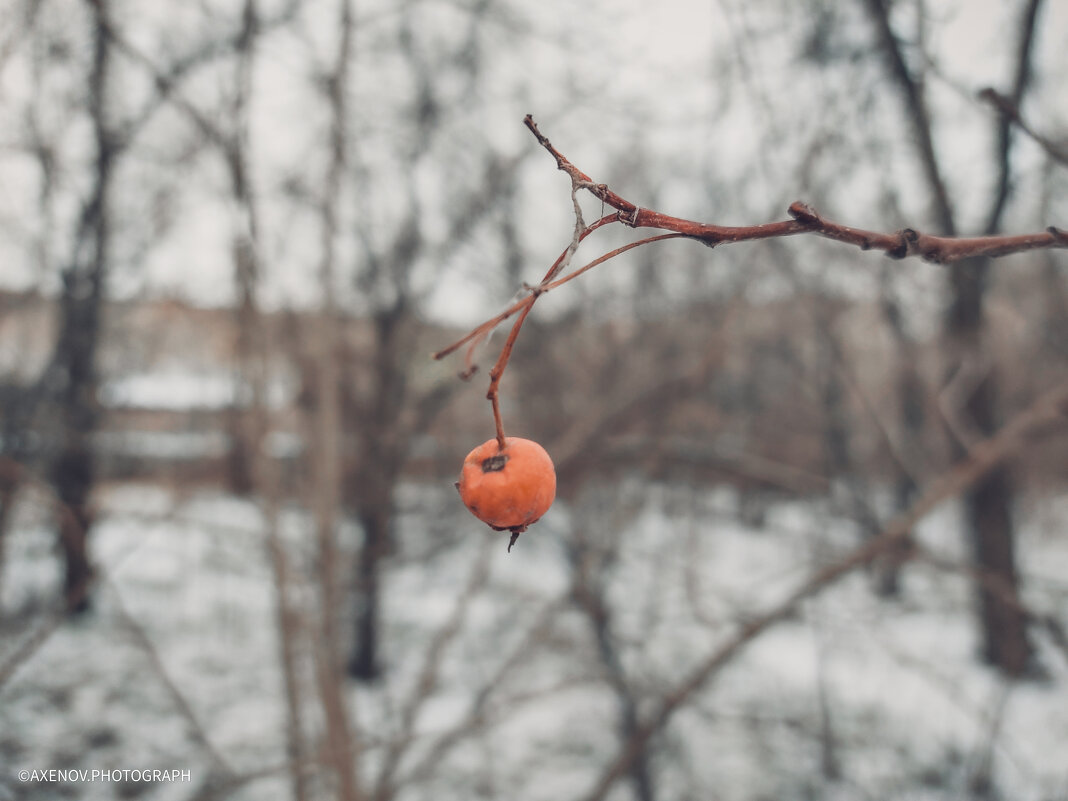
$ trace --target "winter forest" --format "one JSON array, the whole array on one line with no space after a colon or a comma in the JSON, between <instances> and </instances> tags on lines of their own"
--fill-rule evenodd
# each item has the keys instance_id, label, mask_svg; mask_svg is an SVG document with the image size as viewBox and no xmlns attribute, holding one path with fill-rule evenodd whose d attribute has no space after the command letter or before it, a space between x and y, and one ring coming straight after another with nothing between
<instances>
[{"instance_id":1,"label":"winter forest","mask_svg":"<svg viewBox=\"0 0 1068 801\"><path fill-rule=\"evenodd\" d=\"M0 0L0 800L353 801L1068 801L1068 5L1060 0L544 0ZM482 442L494 454L514 437L538 442L555 466L521 480L555 481L555 500L514 520L494 516L469 482L516 476L520 456L465 459Z\"/></svg>"}]
</instances>

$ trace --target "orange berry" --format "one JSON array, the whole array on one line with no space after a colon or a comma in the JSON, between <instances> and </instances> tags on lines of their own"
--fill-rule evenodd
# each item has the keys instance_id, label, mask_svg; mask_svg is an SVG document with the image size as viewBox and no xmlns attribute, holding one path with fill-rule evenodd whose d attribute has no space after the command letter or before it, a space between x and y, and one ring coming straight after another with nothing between
<instances>
[{"instance_id":1,"label":"orange berry","mask_svg":"<svg viewBox=\"0 0 1068 801\"><path fill-rule=\"evenodd\" d=\"M554 466L548 454L538 443L523 438L507 437L504 450L500 449L496 438L490 439L470 452L465 459L457 487L464 503L473 514L496 530L510 529L517 533L537 521L550 507L555 497L556 481Z\"/></svg>"}]
</instances>

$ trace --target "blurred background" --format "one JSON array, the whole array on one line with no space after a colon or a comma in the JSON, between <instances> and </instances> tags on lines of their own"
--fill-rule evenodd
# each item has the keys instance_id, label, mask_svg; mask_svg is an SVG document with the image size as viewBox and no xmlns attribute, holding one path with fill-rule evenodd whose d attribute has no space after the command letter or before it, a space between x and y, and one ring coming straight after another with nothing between
<instances>
[{"instance_id":1,"label":"blurred background","mask_svg":"<svg viewBox=\"0 0 1068 801\"><path fill-rule=\"evenodd\" d=\"M1036 232L1068 224L1068 5L1050 0L602 0L517 3L488 0L237 0L2 0L0 33L0 800L15 799L842 799L1068 799L1068 437L1064 426L1046 425L998 469L922 518L912 539L752 628L817 571L849 557L994 432L1068 377L1068 267L1058 249L939 267L800 236L714 249L680 239L635 249L541 299L525 325L501 387L507 432L541 441L558 465L558 502L513 548L464 510L453 488L464 454L495 431L485 390L503 331L477 353L482 370L463 382L464 357L429 358L536 282L572 238L570 184L521 123L526 112L578 167L640 206L695 220L740 226L781 219L795 199L848 226L965 235ZM181 778L80 780L68 773L25 782L20 770L179 770ZM592 235L575 257L578 265L642 233L611 228Z\"/></svg>"}]
</instances>

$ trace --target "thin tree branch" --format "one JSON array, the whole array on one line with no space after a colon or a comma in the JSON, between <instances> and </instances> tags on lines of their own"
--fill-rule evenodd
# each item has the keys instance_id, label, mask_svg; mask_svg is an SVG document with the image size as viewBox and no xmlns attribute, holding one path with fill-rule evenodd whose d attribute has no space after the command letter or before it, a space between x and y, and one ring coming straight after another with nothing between
<instances>
[{"instance_id":1,"label":"thin tree branch","mask_svg":"<svg viewBox=\"0 0 1068 801\"><path fill-rule=\"evenodd\" d=\"M157 649L144 628L127 607L117 584L105 575L103 582L109 586L117 610L122 621L147 657L153 670L170 696L180 714L184 717L194 738L211 760L216 770L221 773L224 781L232 779L235 775L232 767L221 753L212 743L206 730L197 717L191 705L167 670Z\"/></svg>"},{"instance_id":2,"label":"thin tree branch","mask_svg":"<svg viewBox=\"0 0 1068 801\"><path fill-rule=\"evenodd\" d=\"M934 146L931 120L923 94L923 84L909 70L901 45L891 27L887 0L866 0L869 15L876 26L879 45L889 63L891 79L896 82L904 97L908 120L916 137L922 167L935 203L935 217L942 233L951 236L956 232L953 210Z\"/></svg>"},{"instance_id":3,"label":"thin tree branch","mask_svg":"<svg viewBox=\"0 0 1068 801\"><path fill-rule=\"evenodd\" d=\"M492 724L493 717L489 704L510 675L521 666L524 660L529 658L539 642L547 637L559 616L568 605L569 599L565 597L557 597L545 603L538 614L532 616L532 621L517 645L476 693L464 717L455 725L442 734L426 754L395 785L406 787L415 786L434 774L443 759L468 735L479 728ZM501 708L515 709L517 698L510 698L508 703L500 703Z\"/></svg>"},{"instance_id":4,"label":"thin tree branch","mask_svg":"<svg viewBox=\"0 0 1068 801\"><path fill-rule=\"evenodd\" d=\"M910 227L891 233L876 232L847 226L827 219L799 200L788 208L793 220L745 226L723 226L682 219L640 207L611 190L607 185L595 183L558 151L538 129L530 114L523 120L539 142L557 161L557 167L607 205L617 210L617 220L633 227L649 227L667 230L701 241L711 246L809 233L856 246L862 250L881 250L896 260L914 255L935 263L945 264L979 256L997 257L1035 249L1068 247L1068 236L1061 229L1049 228L1045 232L1013 236L992 236L965 238L924 234Z\"/></svg>"},{"instance_id":5,"label":"thin tree branch","mask_svg":"<svg viewBox=\"0 0 1068 801\"><path fill-rule=\"evenodd\" d=\"M905 540L915 525L941 503L959 495L985 476L1026 443L1030 434L1053 421L1062 421L1068 418L1068 380L1043 395L1030 407L1019 414L997 434L977 445L966 459L944 474L907 510L893 519L881 533L839 560L817 571L778 604L763 614L750 620L716 650L683 681L663 697L657 709L645 719L632 738L606 768L584 801L599 801L605 797L617 781L629 771L631 765L646 749L650 740L665 727L677 710L740 652L742 648L764 631L789 616L802 601L817 594L855 570L868 564L881 553Z\"/></svg>"},{"instance_id":6,"label":"thin tree branch","mask_svg":"<svg viewBox=\"0 0 1068 801\"><path fill-rule=\"evenodd\" d=\"M465 345L471 344L473 348L491 331L522 309L531 302L532 294L514 303L502 312L474 329L465 336L448 346L432 354L432 358L439 360L449 355ZM587 227L582 236L584 237L601 226L616 221L616 214L604 217ZM558 265L566 258L568 250L564 251L549 270L547 276L555 274ZM551 288L543 284L538 287L539 292L543 293ZM468 378L474 372L470 372L462 377Z\"/></svg>"},{"instance_id":7,"label":"thin tree branch","mask_svg":"<svg viewBox=\"0 0 1068 801\"><path fill-rule=\"evenodd\" d=\"M1042 148L1050 158L1063 166L1068 167L1068 146L1063 142L1059 143L1039 133L1023 118L1017 105L991 87L987 87L980 91L978 95L979 99L990 104L1007 120L1016 126Z\"/></svg>"},{"instance_id":8,"label":"thin tree branch","mask_svg":"<svg viewBox=\"0 0 1068 801\"><path fill-rule=\"evenodd\" d=\"M632 227L648 227L671 231L676 236L695 239L711 246L810 233L865 250L880 250L895 259L917 256L934 263L945 264L976 257L998 257L1037 249L1068 248L1068 232L1051 226L1045 232L1010 236L990 236L963 238L925 234L910 227L891 233L860 229L832 221L799 200L787 209L793 219L750 226L723 226L686 220L639 207L611 190L607 185L594 182L560 153L540 131L531 116L527 115L524 121L537 140L555 159L559 168L572 178L573 186L586 189L607 205L617 210L583 229L551 267L542 283L532 289L532 294L476 327L463 337L431 355L440 360L466 345L477 344L492 330L515 314L529 309L538 295L557 287L628 249L657 239L648 239L619 248L560 279L550 281L573 251L575 245L595 230L613 222L621 222ZM510 335L506 350L514 344L514 337Z\"/></svg>"},{"instance_id":9,"label":"thin tree branch","mask_svg":"<svg viewBox=\"0 0 1068 801\"><path fill-rule=\"evenodd\" d=\"M1012 130L1011 119L1003 114L997 121L997 154L998 182L983 232L989 235L997 233L1011 190L1011 179L1012 173L1011 160ZM1011 93L1008 99L1014 108L1018 108L1030 81L1032 73L1032 53L1036 31L1036 23L1042 0L1027 0L1020 29L1020 36L1016 51L1015 71Z\"/></svg>"},{"instance_id":10,"label":"thin tree branch","mask_svg":"<svg viewBox=\"0 0 1068 801\"><path fill-rule=\"evenodd\" d=\"M803 203L795 202L789 209L790 214L812 232L824 237L856 246L862 250L877 249L896 259L917 256L931 263L947 264L978 257L999 257L1039 249L1068 247L1068 233L1052 226L1040 233L1003 236L985 236L965 238L925 234L908 227L894 233L878 233L850 227L826 219Z\"/></svg>"},{"instance_id":11,"label":"thin tree branch","mask_svg":"<svg viewBox=\"0 0 1068 801\"><path fill-rule=\"evenodd\" d=\"M890 234L850 227L825 218L805 203L795 201L788 209L792 219L749 226L722 226L683 219L640 207L611 190L606 184L596 183L555 148L528 113L523 121L540 145L555 159L558 168L571 178L576 224L572 240L538 285L529 289L532 293L470 331L467 335L431 355L438 360L468 345L468 367L461 375L466 378L472 374L471 353L501 322L519 314L490 373L487 397L491 404L499 448L505 448L506 437L499 407L499 385L522 326L539 296L630 249L666 238L683 237L698 240L709 246L810 233L865 250L880 250L896 260L915 255L933 263L948 264L976 257L996 257L1038 249L1068 247L1068 233L1052 226L1042 233L964 238L926 234L909 227ZM673 232L666 235L647 238L613 250L560 278L552 279L567 266L580 243L595 230L616 221L635 228L648 227ZM585 226L576 193L583 188L617 211ZM941 189L939 215L943 229L953 232L952 215L931 149L932 179L935 190ZM902 62L902 79L910 90L918 129L928 119L917 89ZM883 22L887 24L882 0L870 0ZM893 53L900 59L894 40Z\"/></svg>"},{"instance_id":12,"label":"thin tree branch","mask_svg":"<svg viewBox=\"0 0 1068 801\"><path fill-rule=\"evenodd\" d=\"M386 750L374 792L372 796L375 801L388 801L394 797L399 786L396 781L397 770L414 737L418 715L437 688L446 650L457 638L467 617L473 602L485 587L490 572L490 540L486 540L487 547L483 547L463 592L458 599L451 614L428 645L417 684L400 714L402 731Z\"/></svg>"}]
</instances>

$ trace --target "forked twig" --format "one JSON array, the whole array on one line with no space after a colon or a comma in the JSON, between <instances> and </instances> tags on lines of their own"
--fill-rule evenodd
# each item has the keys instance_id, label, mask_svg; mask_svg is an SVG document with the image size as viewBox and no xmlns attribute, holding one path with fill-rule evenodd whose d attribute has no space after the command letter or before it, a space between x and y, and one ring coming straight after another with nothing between
<instances>
[{"instance_id":1,"label":"forked twig","mask_svg":"<svg viewBox=\"0 0 1068 801\"><path fill-rule=\"evenodd\" d=\"M978 98L994 107L1000 114L1017 127L1043 149L1050 158L1064 166L1068 166L1068 144L1063 142L1059 143L1039 133L1026 121L1022 117L1019 109L1012 99L1001 94L991 87L987 87L978 93Z\"/></svg>"},{"instance_id":2,"label":"forked twig","mask_svg":"<svg viewBox=\"0 0 1068 801\"><path fill-rule=\"evenodd\" d=\"M797 201L787 209L792 219L748 226L724 226L687 220L640 207L616 193L605 184L596 182L571 163L542 133L529 113L523 121L539 143L555 160L558 168L570 177L576 218L575 231L570 243L549 269L540 284L528 288L531 293L451 344L433 354L433 359L441 359L468 345L468 363L474 349L496 327L513 316L518 315L491 371L487 398L491 403L498 446L503 449L506 441L499 405L499 386L520 331L538 297L630 249L668 238L690 238L710 246L804 234L812 234L867 250L880 250L892 258L919 257L932 263L947 264L970 258L1003 256L1037 249L1068 248L1068 232L1051 226L1045 232L1010 236L987 236L967 238L931 235L909 228L889 233L854 228L829 220L804 203ZM594 231L611 223L665 230L671 233L646 238L615 249L560 278L555 277L566 270L578 246ZM587 226L583 221L576 194L584 189L616 211ZM470 367L462 375L466 378L474 373Z\"/></svg>"}]
</instances>

